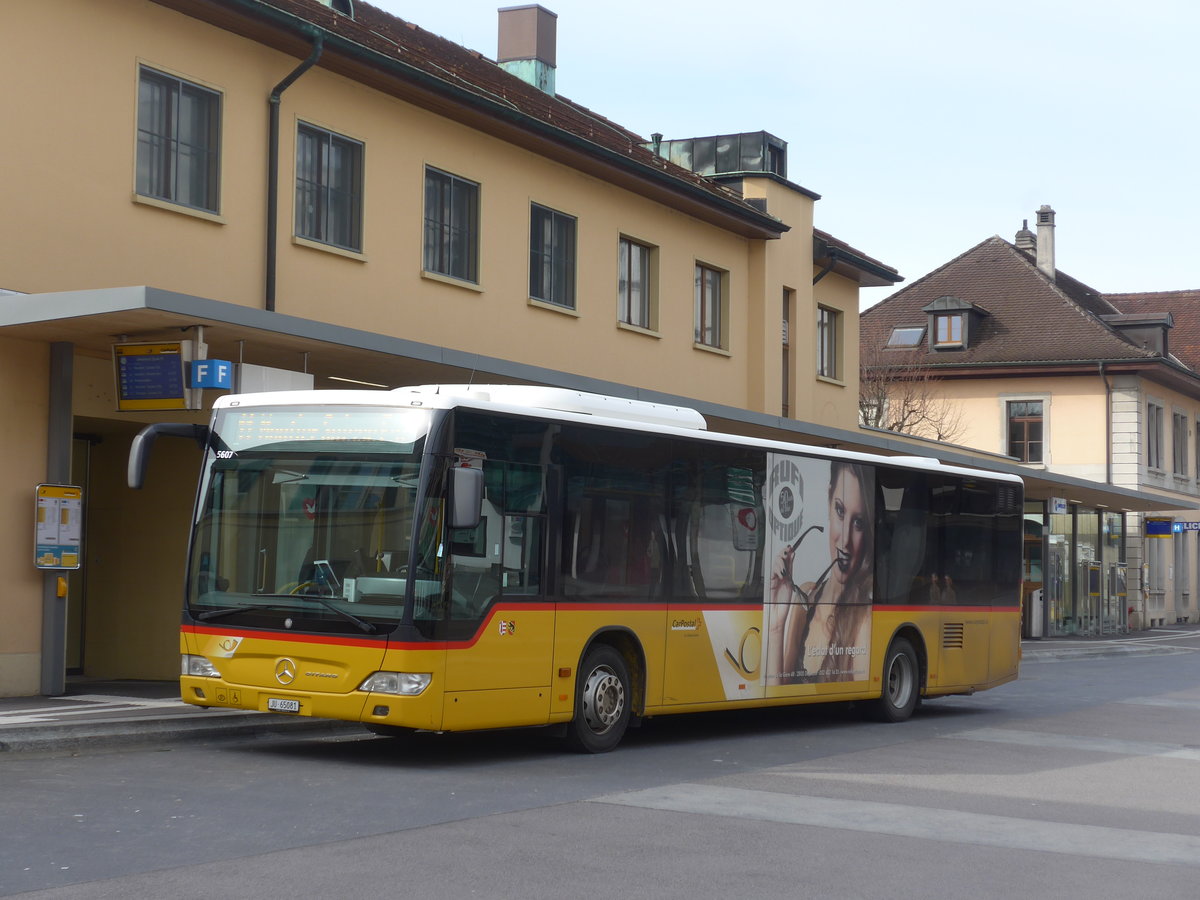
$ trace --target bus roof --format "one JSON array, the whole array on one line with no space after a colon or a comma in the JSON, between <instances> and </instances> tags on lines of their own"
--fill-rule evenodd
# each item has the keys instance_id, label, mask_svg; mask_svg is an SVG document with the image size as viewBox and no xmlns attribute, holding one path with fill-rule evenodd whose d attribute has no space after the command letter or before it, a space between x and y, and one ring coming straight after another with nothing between
<instances>
[{"instance_id":1,"label":"bus roof","mask_svg":"<svg viewBox=\"0 0 1200 900\"><path fill-rule=\"evenodd\" d=\"M1001 482L1021 483L1019 476L982 469L948 465L932 457L906 456L887 456L709 431L704 417L695 409L566 389L528 385L479 385L446 384L402 387L387 391L353 390L288 391L222 395L214 401L213 410L254 407L368 406L386 408L399 407L445 409L460 407L619 428L821 456L855 462L874 463L985 478Z\"/></svg>"}]
</instances>

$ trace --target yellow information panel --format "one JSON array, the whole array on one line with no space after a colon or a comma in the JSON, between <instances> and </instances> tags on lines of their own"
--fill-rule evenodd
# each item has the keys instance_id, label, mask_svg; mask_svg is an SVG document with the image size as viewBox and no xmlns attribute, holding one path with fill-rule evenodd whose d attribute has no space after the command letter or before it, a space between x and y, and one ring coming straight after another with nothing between
<instances>
[{"instance_id":1,"label":"yellow information panel","mask_svg":"<svg viewBox=\"0 0 1200 900\"><path fill-rule=\"evenodd\" d=\"M35 541L35 566L41 569L79 569L81 562L80 553L82 533L82 487L69 485L40 484L36 490Z\"/></svg>"},{"instance_id":2,"label":"yellow information panel","mask_svg":"<svg viewBox=\"0 0 1200 900\"><path fill-rule=\"evenodd\" d=\"M189 409L189 396L186 386L185 367L191 358L191 341L118 344L113 346L113 354L119 411Z\"/></svg>"}]
</instances>

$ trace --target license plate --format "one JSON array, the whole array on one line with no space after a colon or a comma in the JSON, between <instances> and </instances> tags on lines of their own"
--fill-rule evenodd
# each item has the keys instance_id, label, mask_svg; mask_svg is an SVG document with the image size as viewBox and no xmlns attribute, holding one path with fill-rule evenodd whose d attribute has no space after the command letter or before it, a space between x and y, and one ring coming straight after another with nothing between
<instances>
[{"instance_id":1,"label":"license plate","mask_svg":"<svg viewBox=\"0 0 1200 900\"><path fill-rule=\"evenodd\" d=\"M267 702L267 707L269 711L292 713L298 713L300 710L300 701L292 699L269 698Z\"/></svg>"}]
</instances>

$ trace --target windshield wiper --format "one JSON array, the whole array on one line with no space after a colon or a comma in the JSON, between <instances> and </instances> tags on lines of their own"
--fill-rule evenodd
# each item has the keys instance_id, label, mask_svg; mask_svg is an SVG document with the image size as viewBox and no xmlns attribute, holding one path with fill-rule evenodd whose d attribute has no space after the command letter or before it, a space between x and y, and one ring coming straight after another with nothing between
<instances>
[{"instance_id":1,"label":"windshield wiper","mask_svg":"<svg viewBox=\"0 0 1200 900\"><path fill-rule=\"evenodd\" d=\"M208 620L222 617L236 613L259 610L276 609L285 609L290 608L284 604L244 604L239 606L212 610L193 616L199 620Z\"/></svg>"},{"instance_id":2,"label":"windshield wiper","mask_svg":"<svg viewBox=\"0 0 1200 900\"><path fill-rule=\"evenodd\" d=\"M366 633L374 633L378 630L375 625L364 620L337 606L329 600L318 595L300 595L305 599L317 601L327 608L353 623L361 630Z\"/></svg>"},{"instance_id":3,"label":"windshield wiper","mask_svg":"<svg viewBox=\"0 0 1200 900\"><path fill-rule=\"evenodd\" d=\"M374 625L337 606L329 600L317 595L299 594L297 595L286 595L290 599L311 600L315 601L351 622L362 631L369 634L377 633L378 628ZM274 609L292 609L289 604L272 603L274 604L244 604L239 606L206 611L194 617L200 620L209 620L241 612Z\"/></svg>"}]
</instances>

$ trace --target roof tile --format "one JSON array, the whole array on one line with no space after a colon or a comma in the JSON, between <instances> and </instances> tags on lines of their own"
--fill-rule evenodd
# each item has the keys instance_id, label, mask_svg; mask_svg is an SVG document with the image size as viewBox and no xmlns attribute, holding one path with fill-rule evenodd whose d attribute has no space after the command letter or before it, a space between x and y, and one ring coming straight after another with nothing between
<instances>
[{"instance_id":1,"label":"roof tile","mask_svg":"<svg viewBox=\"0 0 1200 900\"><path fill-rule=\"evenodd\" d=\"M984 308L991 314L978 320L965 349L930 351L925 344L917 350L915 362L933 367L951 367L1156 358L1154 352L1134 345L1097 317L1120 312L1105 296L1058 270L1054 282L1039 270L1031 257L1000 237L994 235L863 313L860 331L863 347L884 348L894 327L926 325L927 317L922 307L947 294Z\"/></svg>"}]
</instances>

